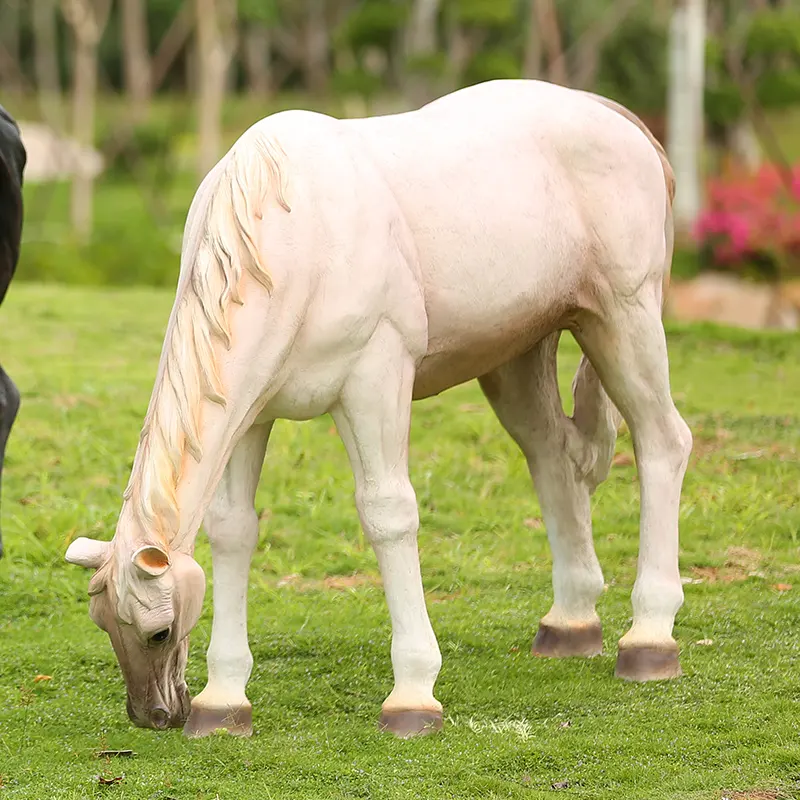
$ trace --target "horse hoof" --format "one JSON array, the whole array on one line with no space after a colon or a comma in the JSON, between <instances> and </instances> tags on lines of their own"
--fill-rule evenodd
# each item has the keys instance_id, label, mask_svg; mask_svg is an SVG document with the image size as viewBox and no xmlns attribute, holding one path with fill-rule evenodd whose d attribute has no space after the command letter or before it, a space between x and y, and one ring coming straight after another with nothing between
<instances>
[{"instance_id":1,"label":"horse hoof","mask_svg":"<svg viewBox=\"0 0 800 800\"><path fill-rule=\"evenodd\" d=\"M588 624L562 628L540 623L532 648L532 654L541 657L561 658L566 657L592 657L602 653L602 628L600 622L594 622Z\"/></svg>"},{"instance_id":2,"label":"horse hoof","mask_svg":"<svg viewBox=\"0 0 800 800\"><path fill-rule=\"evenodd\" d=\"M672 679L679 677L682 673L679 660L679 653L677 644L661 646L641 646L623 647L619 649L615 672L615 676L625 680L641 682Z\"/></svg>"},{"instance_id":3,"label":"horse hoof","mask_svg":"<svg viewBox=\"0 0 800 800\"><path fill-rule=\"evenodd\" d=\"M441 711L431 710L412 710L386 710L382 711L379 722L379 730L383 732L390 732L399 738L406 739L418 736L428 735L440 731L443 725L443 716Z\"/></svg>"},{"instance_id":4,"label":"horse hoof","mask_svg":"<svg viewBox=\"0 0 800 800\"><path fill-rule=\"evenodd\" d=\"M220 732L227 733L235 736L250 737L253 731L252 720L252 706L226 707L206 707L192 704L191 712L183 730L184 735L190 738L200 738Z\"/></svg>"}]
</instances>

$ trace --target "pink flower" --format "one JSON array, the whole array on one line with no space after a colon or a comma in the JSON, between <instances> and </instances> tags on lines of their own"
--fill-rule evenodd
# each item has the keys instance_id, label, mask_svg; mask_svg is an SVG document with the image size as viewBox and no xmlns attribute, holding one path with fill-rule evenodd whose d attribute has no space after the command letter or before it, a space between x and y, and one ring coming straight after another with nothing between
<instances>
[{"instance_id":1,"label":"pink flower","mask_svg":"<svg viewBox=\"0 0 800 800\"><path fill-rule=\"evenodd\" d=\"M779 269L785 269L800 253L800 165L793 167L790 187L786 186L784 177L777 166L766 164L756 174L736 173L708 180L706 207L696 221L692 231L694 240L711 254L714 263L732 269L742 268L755 259L772 261Z\"/></svg>"}]
</instances>

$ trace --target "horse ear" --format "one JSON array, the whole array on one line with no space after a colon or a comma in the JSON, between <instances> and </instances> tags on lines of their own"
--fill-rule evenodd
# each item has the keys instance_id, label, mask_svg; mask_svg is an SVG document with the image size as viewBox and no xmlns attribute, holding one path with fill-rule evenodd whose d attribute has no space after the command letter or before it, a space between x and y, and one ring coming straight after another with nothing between
<instances>
[{"instance_id":1,"label":"horse ear","mask_svg":"<svg viewBox=\"0 0 800 800\"><path fill-rule=\"evenodd\" d=\"M132 556L132 561L135 567L149 577L157 577L164 574L171 565L169 555L166 550L157 545L145 545L136 550Z\"/></svg>"},{"instance_id":2,"label":"horse ear","mask_svg":"<svg viewBox=\"0 0 800 800\"><path fill-rule=\"evenodd\" d=\"M109 553L111 546L111 542L95 540L84 537L79 537L70 544L65 555L65 559L67 562L88 568L97 569L104 563Z\"/></svg>"}]
</instances>

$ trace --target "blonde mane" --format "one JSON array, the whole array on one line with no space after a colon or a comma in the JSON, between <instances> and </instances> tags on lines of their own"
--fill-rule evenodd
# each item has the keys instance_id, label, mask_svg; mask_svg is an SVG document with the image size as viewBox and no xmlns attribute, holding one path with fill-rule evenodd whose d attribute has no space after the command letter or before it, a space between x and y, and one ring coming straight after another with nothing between
<instances>
[{"instance_id":1,"label":"blonde mane","mask_svg":"<svg viewBox=\"0 0 800 800\"><path fill-rule=\"evenodd\" d=\"M166 545L178 533L180 524L177 491L187 453L199 463L202 456L200 436L204 399L226 406L225 388L221 382L216 346L221 343L228 351L232 346L228 312L232 302L241 305L240 283L244 270L268 291L272 291L272 278L258 250L254 230L271 186L279 205L287 212L291 210L285 199L284 153L280 145L256 125L245 133L230 150L221 169L206 180L206 190L211 192L210 200L198 210L199 220L187 219L182 276L164 344L160 369L144 422L131 476L123 497L131 503L142 530Z\"/></svg>"}]
</instances>

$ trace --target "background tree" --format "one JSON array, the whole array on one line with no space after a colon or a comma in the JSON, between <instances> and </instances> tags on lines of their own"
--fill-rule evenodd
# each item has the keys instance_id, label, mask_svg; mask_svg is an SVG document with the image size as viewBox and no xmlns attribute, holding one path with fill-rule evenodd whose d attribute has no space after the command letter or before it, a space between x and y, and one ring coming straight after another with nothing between
<instances>
[{"instance_id":1,"label":"background tree","mask_svg":"<svg viewBox=\"0 0 800 800\"><path fill-rule=\"evenodd\" d=\"M668 122L667 148L675 173L678 190L675 197L674 210L676 227L682 232L687 232L700 211L702 202L701 165L703 134L703 110L706 33L706 0L675 0L670 28L669 47L669 89L667 114Z\"/></svg>"},{"instance_id":2,"label":"background tree","mask_svg":"<svg viewBox=\"0 0 800 800\"><path fill-rule=\"evenodd\" d=\"M62 0L63 13L71 29L73 41L72 134L78 144L90 147L94 145L95 127L95 112L98 72L98 46L109 15L111 0ZM76 169L72 184L71 211L73 229L80 238L87 238L91 232L93 176L84 170Z\"/></svg>"},{"instance_id":3,"label":"background tree","mask_svg":"<svg viewBox=\"0 0 800 800\"><path fill-rule=\"evenodd\" d=\"M125 88L137 116L141 116L145 111L151 94L151 69L148 39L148 30L145 0L120 0L121 12L122 51L124 67Z\"/></svg>"},{"instance_id":4,"label":"background tree","mask_svg":"<svg viewBox=\"0 0 800 800\"><path fill-rule=\"evenodd\" d=\"M198 130L199 136L197 169L200 180L213 166L220 156L222 136L222 108L226 87L226 79L232 56L235 39L236 0L195 0L198 68Z\"/></svg>"}]
</instances>

